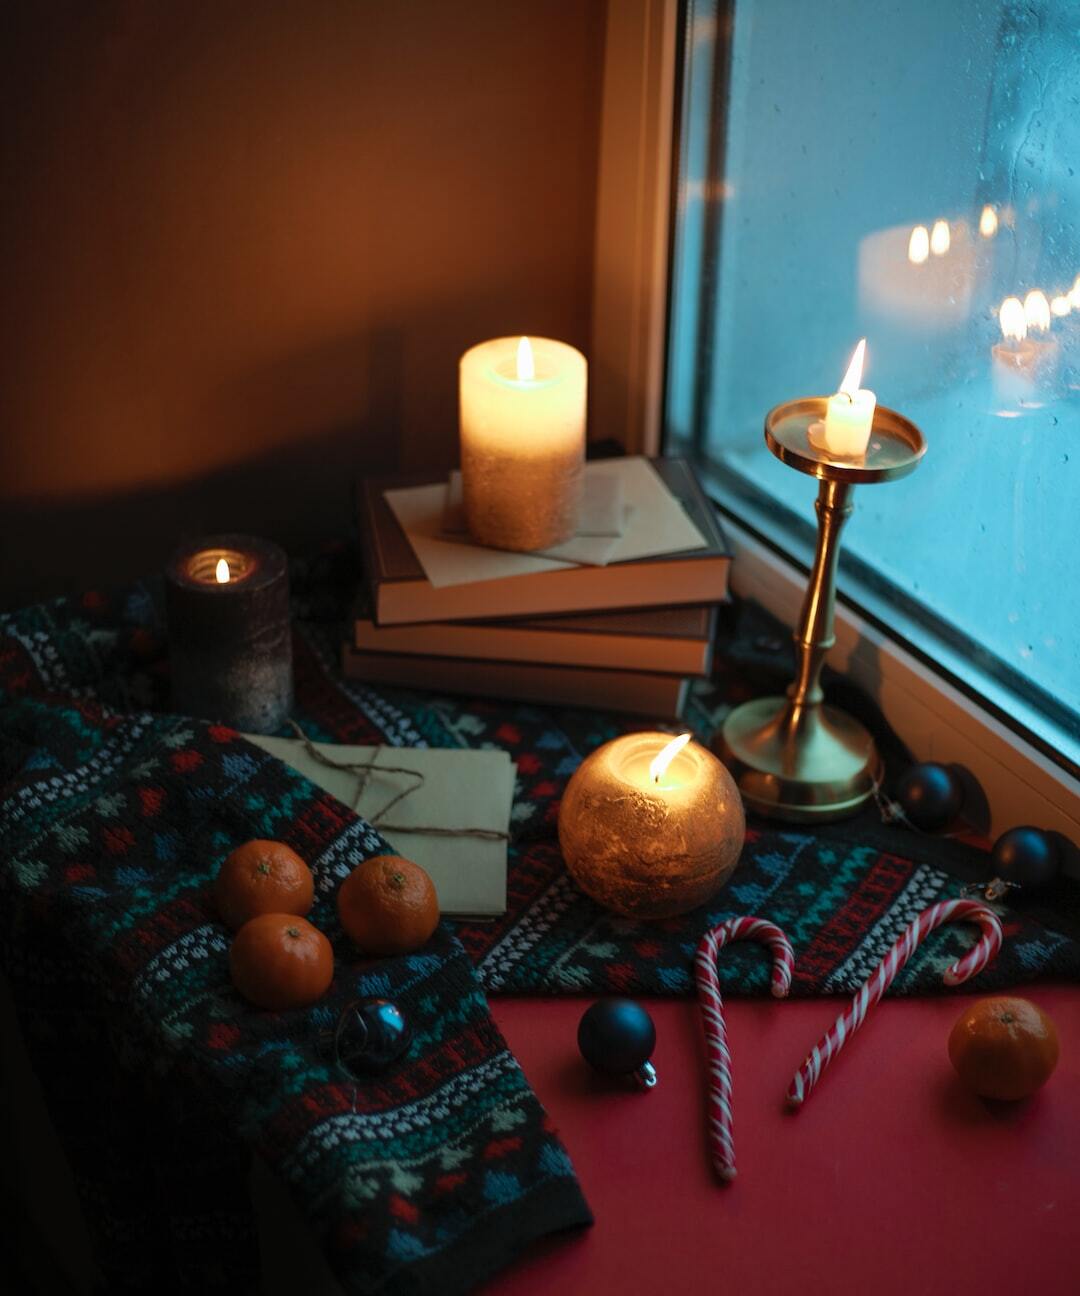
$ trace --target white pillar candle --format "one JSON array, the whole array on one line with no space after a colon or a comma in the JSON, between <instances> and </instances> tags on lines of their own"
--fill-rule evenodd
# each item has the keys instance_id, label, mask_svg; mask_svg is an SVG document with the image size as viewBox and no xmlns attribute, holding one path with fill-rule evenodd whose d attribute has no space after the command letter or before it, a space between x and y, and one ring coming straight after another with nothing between
<instances>
[{"instance_id":1,"label":"white pillar candle","mask_svg":"<svg viewBox=\"0 0 1080 1296\"><path fill-rule=\"evenodd\" d=\"M866 340L862 339L858 344L837 394L828 399L824 428L819 433L821 446L830 454L846 458L858 457L865 454L871 433L876 402L875 392L860 388L865 352Z\"/></svg>"},{"instance_id":2,"label":"white pillar candle","mask_svg":"<svg viewBox=\"0 0 1080 1296\"><path fill-rule=\"evenodd\" d=\"M582 495L586 420L587 366L584 356L570 345L550 339L506 337L486 341L471 348L461 358L459 376L460 443L464 510L469 531L477 543L521 552L547 548L569 539L576 530Z\"/></svg>"}]
</instances>

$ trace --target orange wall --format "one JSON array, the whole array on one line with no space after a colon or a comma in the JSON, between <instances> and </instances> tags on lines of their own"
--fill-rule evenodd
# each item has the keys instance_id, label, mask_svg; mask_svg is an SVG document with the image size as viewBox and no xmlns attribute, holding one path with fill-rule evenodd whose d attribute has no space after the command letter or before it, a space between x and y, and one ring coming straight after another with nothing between
<instances>
[{"instance_id":1,"label":"orange wall","mask_svg":"<svg viewBox=\"0 0 1080 1296\"><path fill-rule=\"evenodd\" d=\"M0 605L122 578L160 565L179 536L214 529L249 529L295 546L348 530L350 479L358 469L446 467L456 454L456 361L470 343L503 332L546 333L585 347L588 342L604 11L603 0L229 0L18 1L0 15L0 299Z\"/></svg>"}]
</instances>

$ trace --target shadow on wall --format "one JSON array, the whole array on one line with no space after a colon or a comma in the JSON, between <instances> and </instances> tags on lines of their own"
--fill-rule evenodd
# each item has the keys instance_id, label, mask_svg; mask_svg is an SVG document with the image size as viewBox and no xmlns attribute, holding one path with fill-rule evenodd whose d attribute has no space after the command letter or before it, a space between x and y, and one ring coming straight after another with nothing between
<instances>
[{"instance_id":1,"label":"shadow on wall","mask_svg":"<svg viewBox=\"0 0 1080 1296\"><path fill-rule=\"evenodd\" d=\"M366 341L352 336L286 356L244 376L231 376L188 414L197 428L235 429L250 446L243 458L179 480L137 483L110 491L31 495L6 501L0 511L0 609L136 578L163 567L176 544L185 537L228 531L264 535L292 550L303 550L328 538L354 535L353 484L358 474L396 471L401 457L403 327L376 329ZM123 455L144 453L146 437L136 428L112 429L94 442L103 477L123 476ZM313 431L305 428L305 415L328 404L350 404L349 389L359 381L364 392L365 416ZM453 458L451 439L433 461ZM199 437L191 436L188 450L197 449ZM213 446L205 456L214 462Z\"/></svg>"},{"instance_id":2,"label":"shadow on wall","mask_svg":"<svg viewBox=\"0 0 1080 1296\"><path fill-rule=\"evenodd\" d=\"M456 458L456 360L469 345L492 335L527 331L588 345L605 3L549 0L541 5L506 5L503 0L415 0L396 6L341 0L237 0L228 6L175 3L94 5L56 0L0 7L0 418L0 607L120 580L159 566L181 534L244 529L296 546L348 532L351 479L360 471L444 469Z\"/></svg>"},{"instance_id":3,"label":"shadow on wall","mask_svg":"<svg viewBox=\"0 0 1080 1296\"><path fill-rule=\"evenodd\" d=\"M364 471L393 471L397 462L393 437L377 437L372 430L354 425L318 433L185 483L121 492L80 500L31 500L6 503L0 513L0 610L6 610L50 596L126 581L163 568L176 544L184 537L230 531L260 534L294 551L301 551L331 536L350 537L356 532L352 511L352 484L363 445Z\"/></svg>"}]
</instances>

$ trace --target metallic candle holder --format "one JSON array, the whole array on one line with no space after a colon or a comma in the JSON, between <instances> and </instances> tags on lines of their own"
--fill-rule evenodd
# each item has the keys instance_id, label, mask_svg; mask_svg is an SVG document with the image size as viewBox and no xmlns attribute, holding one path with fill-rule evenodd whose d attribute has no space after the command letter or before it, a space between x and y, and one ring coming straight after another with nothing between
<instances>
[{"instance_id":1,"label":"metallic candle holder","mask_svg":"<svg viewBox=\"0 0 1080 1296\"><path fill-rule=\"evenodd\" d=\"M780 404L765 416L765 441L779 460L819 480L817 545L808 588L794 637L798 671L785 696L757 699L737 707L726 719L715 748L734 776L748 809L772 818L799 822L836 820L854 814L872 794L883 773L883 763L869 732L846 712L824 704L820 676L826 655L834 643L834 608L841 527L853 511L852 487L895 480L912 472L926 451L924 436L914 424L895 411L878 405L874 414L870 440L865 454L851 459L833 456L809 440L809 425L825 419L827 397L808 397Z\"/></svg>"}]
</instances>

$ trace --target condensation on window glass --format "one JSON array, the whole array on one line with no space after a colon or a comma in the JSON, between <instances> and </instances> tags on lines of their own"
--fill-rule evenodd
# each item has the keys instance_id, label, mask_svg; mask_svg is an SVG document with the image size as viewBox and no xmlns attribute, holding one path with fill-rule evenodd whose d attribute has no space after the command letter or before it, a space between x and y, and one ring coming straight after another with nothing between
<instances>
[{"instance_id":1,"label":"condensation on window glass","mask_svg":"<svg viewBox=\"0 0 1080 1296\"><path fill-rule=\"evenodd\" d=\"M920 470L901 483L858 490L844 546L941 622L1072 713L1080 712L1080 3L1069 0L907 0L869 4L862 0L736 0L733 20L715 275L709 294L709 400L697 414L705 454L764 496L812 517L813 483L772 460L761 441L763 412L785 398L835 391L856 341L867 337L866 387L921 426L930 447ZM669 410L676 432L690 437L691 406L675 368ZM685 280L673 322L673 359L685 341ZM707 102L683 129L688 139L717 113ZM678 271L685 277L690 264L683 248Z\"/></svg>"}]
</instances>

